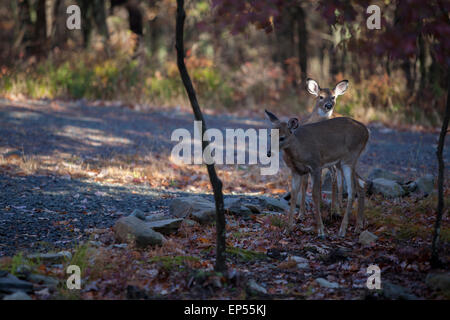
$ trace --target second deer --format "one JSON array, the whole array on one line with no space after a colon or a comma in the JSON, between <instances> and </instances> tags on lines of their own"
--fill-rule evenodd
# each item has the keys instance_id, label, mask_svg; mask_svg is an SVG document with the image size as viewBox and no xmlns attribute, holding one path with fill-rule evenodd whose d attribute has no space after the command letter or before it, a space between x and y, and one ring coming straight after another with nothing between
<instances>
[{"instance_id":1,"label":"second deer","mask_svg":"<svg viewBox=\"0 0 450 320\"><path fill-rule=\"evenodd\" d=\"M345 117L341 117L305 125L299 127L297 118L292 118L287 122L281 121L272 113L266 110L266 115L272 124L272 129L279 129L279 149L283 150L290 162L288 165L292 172L292 178L291 195L292 199L297 199L300 186L300 177L310 173L312 180L312 194L317 232L319 237L324 237L324 230L320 208L320 186L322 169L336 165L341 168L346 182L348 197L347 207L339 231L339 236L344 237L346 233L349 218L356 192L358 199L357 231L363 227L364 192L356 181L355 170L359 157L365 148L369 137L369 131L361 122ZM296 201L291 201L289 212L289 229L293 229L293 215L296 205ZM297 126L296 130L292 129Z\"/></svg>"}]
</instances>

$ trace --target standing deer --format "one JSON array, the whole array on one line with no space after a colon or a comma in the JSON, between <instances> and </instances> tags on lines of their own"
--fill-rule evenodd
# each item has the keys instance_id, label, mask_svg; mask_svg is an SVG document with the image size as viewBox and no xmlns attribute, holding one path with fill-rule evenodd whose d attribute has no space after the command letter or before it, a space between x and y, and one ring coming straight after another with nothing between
<instances>
[{"instance_id":1,"label":"standing deer","mask_svg":"<svg viewBox=\"0 0 450 320\"><path fill-rule=\"evenodd\" d=\"M369 136L369 131L363 124L355 120L344 117L335 118L301 126L298 126L297 118L292 118L287 122L281 121L272 113L266 110L266 115L272 124L272 129L279 129L279 149L285 151L285 159L292 172L292 178L291 195L292 199L297 199L301 181L300 177L310 173L312 180L312 194L317 231L319 237L324 237L324 230L320 208L320 186L322 169L336 165L341 168L347 185L348 200L346 209L338 235L344 238L348 224L348 217L352 208L355 195L355 190L358 197L358 213L356 231L363 228L364 193L360 185L356 182L355 169L358 160L367 143ZM296 201L291 201L289 212L289 229L293 229L293 215L296 205Z\"/></svg>"},{"instance_id":2,"label":"standing deer","mask_svg":"<svg viewBox=\"0 0 450 320\"><path fill-rule=\"evenodd\" d=\"M344 94L348 87L348 80L343 80L337 83L334 89L325 88L321 88L315 80L308 78L306 82L306 88L308 92L316 97L315 107L311 113L298 122L292 122L291 124L292 130L295 130L298 126L317 122L329 119L333 116L334 109L337 97ZM336 207L338 214L342 205L343 184L342 171L333 166L329 168L332 179L332 191L331 208L333 211ZM300 176L300 205L299 218L305 213L306 191L308 184L308 175ZM338 195L338 202L336 202L336 191ZM284 155L284 159L286 163L286 156ZM292 198L296 202L296 198Z\"/></svg>"}]
</instances>

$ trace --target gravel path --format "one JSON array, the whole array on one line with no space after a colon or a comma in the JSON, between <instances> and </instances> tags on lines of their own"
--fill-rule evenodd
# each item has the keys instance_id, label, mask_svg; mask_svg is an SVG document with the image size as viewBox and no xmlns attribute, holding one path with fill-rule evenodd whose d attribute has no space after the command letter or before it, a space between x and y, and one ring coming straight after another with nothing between
<instances>
[{"instance_id":1,"label":"gravel path","mask_svg":"<svg viewBox=\"0 0 450 320\"><path fill-rule=\"evenodd\" d=\"M180 193L155 189L145 185L125 185L101 183L88 180L49 176L18 176L0 173L0 256L10 255L19 250L39 251L45 248L66 247L87 236L86 230L90 228L109 228L120 215L128 215L133 209L138 208L145 212L167 211L168 198ZM150 111L140 112L118 106L87 106L81 102L69 103L44 101L32 102L13 102L0 99L0 156L16 151L28 155L40 155L71 154L86 160L97 158L107 158L117 154L134 155L144 155L150 152L169 153L174 143L170 141L171 132L179 127L193 131L193 115L177 111ZM435 151L438 135L407 131L400 132L379 126L370 126L371 134L369 146L361 160L360 173L365 177L369 168L378 166L397 173L409 179L428 173L435 173L437 169ZM209 128L264 128L264 119L248 119L230 116L205 116ZM450 144L448 138L444 158L447 163L450 158Z\"/></svg>"}]
</instances>

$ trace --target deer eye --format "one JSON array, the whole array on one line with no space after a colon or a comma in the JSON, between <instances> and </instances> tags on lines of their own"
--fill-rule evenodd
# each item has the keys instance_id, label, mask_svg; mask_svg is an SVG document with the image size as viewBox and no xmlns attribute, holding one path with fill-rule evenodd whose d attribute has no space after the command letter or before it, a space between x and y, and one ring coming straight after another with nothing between
<instances>
[{"instance_id":1,"label":"deer eye","mask_svg":"<svg viewBox=\"0 0 450 320\"><path fill-rule=\"evenodd\" d=\"M335 98L335 96L333 96L330 98L334 100Z\"/></svg>"},{"instance_id":2,"label":"deer eye","mask_svg":"<svg viewBox=\"0 0 450 320\"><path fill-rule=\"evenodd\" d=\"M322 96L319 97L321 101L322 100L325 98Z\"/></svg>"}]
</instances>

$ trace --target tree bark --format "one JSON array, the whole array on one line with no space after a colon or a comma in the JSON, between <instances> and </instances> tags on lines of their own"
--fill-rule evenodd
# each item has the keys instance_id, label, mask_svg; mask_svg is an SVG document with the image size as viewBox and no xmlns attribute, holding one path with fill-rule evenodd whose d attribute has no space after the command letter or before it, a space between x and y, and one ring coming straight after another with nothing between
<instances>
[{"instance_id":1,"label":"tree bark","mask_svg":"<svg viewBox=\"0 0 450 320\"><path fill-rule=\"evenodd\" d=\"M444 171L445 169L443 157L443 151L445 143L445 139L448 128L450 117L450 66L447 69L447 97L446 108L443 121L438 143L437 152L436 152L438 160L438 196L437 213L432 244L431 265L433 267L440 267L441 263L439 257L439 246L441 223L444 210L444 195L443 197L444 189L443 183L444 181Z\"/></svg>"},{"instance_id":2,"label":"tree bark","mask_svg":"<svg viewBox=\"0 0 450 320\"><path fill-rule=\"evenodd\" d=\"M308 37L306 25L306 18L305 13L303 8L299 5L297 10L298 14L298 41L299 63L301 71L301 76L302 86L306 84L306 79L308 78L307 73L307 66L308 62L307 49Z\"/></svg>"},{"instance_id":3,"label":"tree bark","mask_svg":"<svg viewBox=\"0 0 450 320\"><path fill-rule=\"evenodd\" d=\"M196 94L186 67L184 61L185 54L184 51L184 23L186 15L184 9L184 0L177 0L176 29L176 41L177 63L181 78L187 93L193 110L194 116L197 121L201 121L202 125L202 138L206 130L205 120L204 119L196 97ZM227 269L226 262L226 228L224 204L222 189L222 183L216 173L214 164L209 164L207 168L208 173L213 190L216 209L216 254L215 271L226 273ZM210 142L202 140L202 150L204 151Z\"/></svg>"}]
</instances>

